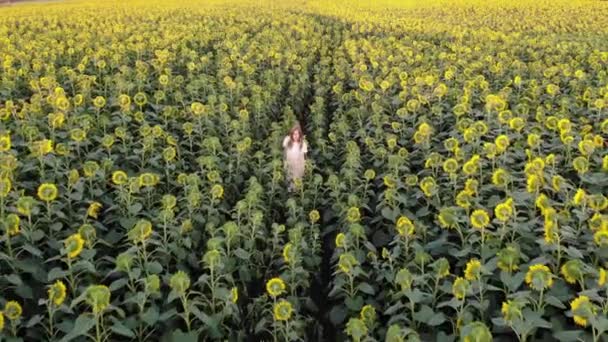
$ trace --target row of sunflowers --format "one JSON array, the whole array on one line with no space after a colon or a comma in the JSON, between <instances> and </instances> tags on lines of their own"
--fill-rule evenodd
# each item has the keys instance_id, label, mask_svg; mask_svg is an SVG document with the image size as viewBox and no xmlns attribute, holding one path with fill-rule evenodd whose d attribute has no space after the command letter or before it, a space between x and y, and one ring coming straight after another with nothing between
<instances>
[{"instance_id":1,"label":"row of sunflowers","mask_svg":"<svg viewBox=\"0 0 608 342\"><path fill-rule=\"evenodd\" d=\"M608 3L592 1L515 2L434 0L425 4L390 0L337 2L321 0L276 2L256 0L190 2L166 1L37 3L0 7L0 340L101 341L295 340L360 341L608 341L608 45ZM280 143L295 121L302 122L310 149L304 178L288 193Z\"/></svg>"}]
</instances>

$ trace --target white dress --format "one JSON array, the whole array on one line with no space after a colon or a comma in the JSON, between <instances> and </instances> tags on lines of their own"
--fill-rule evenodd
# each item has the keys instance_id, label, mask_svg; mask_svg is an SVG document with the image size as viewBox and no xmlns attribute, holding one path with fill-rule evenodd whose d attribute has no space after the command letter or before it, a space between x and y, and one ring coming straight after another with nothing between
<instances>
[{"instance_id":1,"label":"white dress","mask_svg":"<svg viewBox=\"0 0 608 342\"><path fill-rule=\"evenodd\" d=\"M285 151L285 164L287 175L287 180L291 182L296 179L300 179L304 176L305 166L305 155L308 151L308 147L306 141L303 140L301 143L297 142L293 142L289 148L290 137L286 136L283 142L283 147Z\"/></svg>"}]
</instances>

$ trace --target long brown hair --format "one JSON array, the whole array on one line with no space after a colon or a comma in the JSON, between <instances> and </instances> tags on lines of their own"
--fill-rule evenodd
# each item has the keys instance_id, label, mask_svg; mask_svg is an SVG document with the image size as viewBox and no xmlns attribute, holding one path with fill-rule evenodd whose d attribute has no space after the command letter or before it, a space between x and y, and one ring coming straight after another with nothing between
<instances>
[{"instance_id":1,"label":"long brown hair","mask_svg":"<svg viewBox=\"0 0 608 342\"><path fill-rule=\"evenodd\" d=\"M291 148L294 141L294 139L293 137L295 132L298 132L299 134L299 139L300 147L301 149L303 145L302 143L304 138L303 133L301 127L299 123L297 123L290 129L289 134L288 148Z\"/></svg>"}]
</instances>

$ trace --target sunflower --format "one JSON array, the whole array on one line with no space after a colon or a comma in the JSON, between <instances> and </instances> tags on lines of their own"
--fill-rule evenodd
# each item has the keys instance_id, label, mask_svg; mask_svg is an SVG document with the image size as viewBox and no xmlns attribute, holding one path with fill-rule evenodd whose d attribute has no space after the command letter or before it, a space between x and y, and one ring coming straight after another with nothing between
<instances>
[{"instance_id":1,"label":"sunflower","mask_svg":"<svg viewBox=\"0 0 608 342\"><path fill-rule=\"evenodd\" d=\"M20 232L20 220L19 216L16 215L11 213L6 216L6 227L9 237L18 235Z\"/></svg>"},{"instance_id":2,"label":"sunflower","mask_svg":"<svg viewBox=\"0 0 608 342\"><path fill-rule=\"evenodd\" d=\"M191 283L190 278L186 272L180 270L172 275L169 281L169 285L172 290L180 296L184 296L189 288Z\"/></svg>"},{"instance_id":3,"label":"sunflower","mask_svg":"<svg viewBox=\"0 0 608 342\"><path fill-rule=\"evenodd\" d=\"M55 305L56 306L60 306L64 301L66 297L66 287L64 283L60 280L57 280L54 284L49 287L47 291L49 301Z\"/></svg>"},{"instance_id":4,"label":"sunflower","mask_svg":"<svg viewBox=\"0 0 608 342\"><path fill-rule=\"evenodd\" d=\"M548 267L539 263L534 265L530 266L525 276L525 280L528 285L535 290L540 291L552 287L553 283L553 275Z\"/></svg>"},{"instance_id":5,"label":"sunflower","mask_svg":"<svg viewBox=\"0 0 608 342\"><path fill-rule=\"evenodd\" d=\"M401 216L398 220L396 224L396 229L399 234L399 235L404 236L404 237L413 235L415 230L415 226L414 225L410 219L404 216Z\"/></svg>"},{"instance_id":6,"label":"sunflower","mask_svg":"<svg viewBox=\"0 0 608 342\"><path fill-rule=\"evenodd\" d=\"M370 325L374 323L376 319L376 311L374 307L372 305L368 304L363 307L360 312L360 318L365 324Z\"/></svg>"},{"instance_id":7,"label":"sunflower","mask_svg":"<svg viewBox=\"0 0 608 342\"><path fill-rule=\"evenodd\" d=\"M582 280L584 276L583 269L583 262L578 259L568 260L560 269L560 271L567 283L573 284L577 282Z\"/></svg>"},{"instance_id":8,"label":"sunflower","mask_svg":"<svg viewBox=\"0 0 608 342\"><path fill-rule=\"evenodd\" d=\"M0 178L0 198L6 198L10 192L12 187L12 183L10 179L8 178Z\"/></svg>"},{"instance_id":9,"label":"sunflower","mask_svg":"<svg viewBox=\"0 0 608 342\"><path fill-rule=\"evenodd\" d=\"M455 209L451 207L444 207L446 208L441 208L438 215L437 216L439 223L442 228L451 229L456 227L458 223L458 217Z\"/></svg>"},{"instance_id":10,"label":"sunflower","mask_svg":"<svg viewBox=\"0 0 608 342\"><path fill-rule=\"evenodd\" d=\"M508 272L512 272L518 269L519 267L520 256L520 252L516 245L509 245L504 248L497 253L498 260L497 261L497 267L503 271Z\"/></svg>"},{"instance_id":11,"label":"sunflower","mask_svg":"<svg viewBox=\"0 0 608 342\"><path fill-rule=\"evenodd\" d=\"M467 262L467 264L465 270L465 277L466 279L471 281L480 279L482 270L482 266L480 261L476 259L472 259Z\"/></svg>"},{"instance_id":12,"label":"sunflower","mask_svg":"<svg viewBox=\"0 0 608 342\"><path fill-rule=\"evenodd\" d=\"M485 210L481 209L477 209L471 214L470 219L471 223L474 228L482 230L483 229L489 225L490 221L489 215L488 214Z\"/></svg>"},{"instance_id":13,"label":"sunflower","mask_svg":"<svg viewBox=\"0 0 608 342\"><path fill-rule=\"evenodd\" d=\"M64 247L68 258L73 259L79 256L84 246L85 241L79 233L76 233L69 236L64 242Z\"/></svg>"},{"instance_id":14,"label":"sunflower","mask_svg":"<svg viewBox=\"0 0 608 342\"><path fill-rule=\"evenodd\" d=\"M0 134L0 152L5 152L10 150L11 148L11 138L10 134L5 132L5 133Z\"/></svg>"},{"instance_id":15,"label":"sunflower","mask_svg":"<svg viewBox=\"0 0 608 342\"><path fill-rule=\"evenodd\" d=\"M3 312L9 320L14 321L18 320L21 316L23 311L21 305L16 301L13 300L6 302Z\"/></svg>"},{"instance_id":16,"label":"sunflower","mask_svg":"<svg viewBox=\"0 0 608 342\"><path fill-rule=\"evenodd\" d=\"M339 233L336 235L335 242L336 248L344 248L346 240L346 237L344 233Z\"/></svg>"},{"instance_id":17,"label":"sunflower","mask_svg":"<svg viewBox=\"0 0 608 342\"><path fill-rule=\"evenodd\" d=\"M575 323L580 326L585 327L588 325L588 320L596 315L597 308L593 304L588 297L584 295L581 295L576 298L570 302L571 309Z\"/></svg>"},{"instance_id":18,"label":"sunflower","mask_svg":"<svg viewBox=\"0 0 608 342\"><path fill-rule=\"evenodd\" d=\"M238 302L239 296L239 292L237 287L233 287L230 292L230 294L229 298L231 302L235 304Z\"/></svg>"},{"instance_id":19,"label":"sunflower","mask_svg":"<svg viewBox=\"0 0 608 342\"><path fill-rule=\"evenodd\" d=\"M502 303L501 310L503 317L506 322L512 322L516 319L523 319L522 309L524 305L522 302L515 300L509 300Z\"/></svg>"},{"instance_id":20,"label":"sunflower","mask_svg":"<svg viewBox=\"0 0 608 342\"><path fill-rule=\"evenodd\" d=\"M470 288L470 284L468 280L464 278L460 277L457 277L454 282L452 288L452 292L455 298L461 300L465 298Z\"/></svg>"},{"instance_id":21,"label":"sunflower","mask_svg":"<svg viewBox=\"0 0 608 342\"><path fill-rule=\"evenodd\" d=\"M352 254L348 253L344 253L340 255L338 264L339 268L343 273L347 274L351 273L354 267L358 265L358 261L357 260Z\"/></svg>"},{"instance_id":22,"label":"sunflower","mask_svg":"<svg viewBox=\"0 0 608 342\"><path fill-rule=\"evenodd\" d=\"M285 263L288 264L292 261L295 254L293 249L293 245L292 243L288 243L284 246L283 250L283 254L282 252L283 258Z\"/></svg>"},{"instance_id":23,"label":"sunflower","mask_svg":"<svg viewBox=\"0 0 608 342\"><path fill-rule=\"evenodd\" d=\"M608 273L606 269L602 268L600 268L598 272L598 286L600 287L604 287L607 283Z\"/></svg>"},{"instance_id":24,"label":"sunflower","mask_svg":"<svg viewBox=\"0 0 608 342\"><path fill-rule=\"evenodd\" d=\"M510 181L510 177L509 173L505 170L501 168L497 168L492 174L492 182L495 186L499 187L503 187L507 186Z\"/></svg>"},{"instance_id":25,"label":"sunflower","mask_svg":"<svg viewBox=\"0 0 608 342\"><path fill-rule=\"evenodd\" d=\"M513 200L512 198L508 198L508 199L501 203L500 203L495 207L494 212L497 219L503 222L507 222L513 215L514 214L513 205Z\"/></svg>"},{"instance_id":26,"label":"sunflower","mask_svg":"<svg viewBox=\"0 0 608 342\"><path fill-rule=\"evenodd\" d=\"M401 290L402 291L406 291L411 289L411 286L413 282L413 276L410 271L406 268L402 268L396 274L394 279L396 284L400 286Z\"/></svg>"},{"instance_id":27,"label":"sunflower","mask_svg":"<svg viewBox=\"0 0 608 342\"><path fill-rule=\"evenodd\" d=\"M355 341L361 341L364 337L368 335L368 330L367 326L364 321L358 318L350 318L346 325L346 333Z\"/></svg>"},{"instance_id":28,"label":"sunflower","mask_svg":"<svg viewBox=\"0 0 608 342\"><path fill-rule=\"evenodd\" d=\"M37 194L40 199L48 203L56 199L58 194L58 190L56 185L51 183L43 183L38 187Z\"/></svg>"},{"instance_id":29,"label":"sunflower","mask_svg":"<svg viewBox=\"0 0 608 342\"><path fill-rule=\"evenodd\" d=\"M97 219L99 214L99 212L102 208L102 204L98 202L92 202L89 206L87 210L87 216Z\"/></svg>"},{"instance_id":30,"label":"sunflower","mask_svg":"<svg viewBox=\"0 0 608 342\"><path fill-rule=\"evenodd\" d=\"M271 297L275 298L279 296L284 293L286 289L286 285L284 281L280 278L276 277L271 279L266 283L266 289L268 293Z\"/></svg>"},{"instance_id":31,"label":"sunflower","mask_svg":"<svg viewBox=\"0 0 608 342\"><path fill-rule=\"evenodd\" d=\"M312 225L318 222L320 218L320 215L318 211L317 210L313 210L309 212L309 219Z\"/></svg>"},{"instance_id":32,"label":"sunflower","mask_svg":"<svg viewBox=\"0 0 608 342\"><path fill-rule=\"evenodd\" d=\"M91 306L93 313L97 315L102 312L109 307L111 298L111 291L107 286L103 285L92 285L87 288L85 300Z\"/></svg>"},{"instance_id":33,"label":"sunflower","mask_svg":"<svg viewBox=\"0 0 608 342\"><path fill-rule=\"evenodd\" d=\"M356 223L360 221L361 216L359 208L355 207L350 207L347 212L346 218L349 223Z\"/></svg>"}]
</instances>

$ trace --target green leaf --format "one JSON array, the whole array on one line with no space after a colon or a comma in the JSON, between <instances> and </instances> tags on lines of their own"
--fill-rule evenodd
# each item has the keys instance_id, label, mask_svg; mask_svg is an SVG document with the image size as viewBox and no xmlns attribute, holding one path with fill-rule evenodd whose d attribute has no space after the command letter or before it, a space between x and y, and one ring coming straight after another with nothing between
<instances>
[{"instance_id":1,"label":"green leaf","mask_svg":"<svg viewBox=\"0 0 608 342\"><path fill-rule=\"evenodd\" d=\"M21 286L23 283L21 279L18 275L14 274L12 274L10 275L5 276L5 277L6 280L13 285L17 286Z\"/></svg>"},{"instance_id":2,"label":"green leaf","mask_svg":"<svg viewBox=\"0 0 608 342\"><path fill-rule=\"evenodd\" d=\"M159 262L155 261L154 261L147 264L147 268L148 272L154 274L158 274L162 273L163 268L161 264Z\"/></svg>"},{"instance_id":3,"label":"green leaf","mask_svg":"<svg viewBox=\"0 0 608 342\"><path fill-rule=\"evenodd\" d=\"M346 307L344 305L338 304L332 308L329 314L329 316L331 323L335 326L342 324L345 320L348 312Z\"/></svg>"},{"instance_id":4,"label":"green leaf","mask_svg":"<svg viewBox=\"0 0 608 342\"><path fill-rule=\"evenodd\" d=\"M155 324L159 319L159 314L158 309L154 306L152 306L142 314L141 319L149 326L154 326Z\"/></svg>"},{"instance_id":5,"label":"green leaf","mask_svg":"<svg viewBox=\"0 0 608 342\"><path fill-rule=\"evenodd\" d=\"M246 260L250 258L250 254L248 252L241 248L239 248L233 251L234 255L236 255L239 259Z\"/></svg>"},{"instance_id":6,"label":"green leaf","mask_svg":"<svg viewBox=\"0 0 608 342\"><path fill-rule=\"evenodd\" d=\"M553 296L547 296L545 300L548 304L553 306L557 308L565 310L567 307L557 298Z\"/></svg>"},{"instance_id":7,"label":"green leaf","mask_svg":"<svg viewBox=\"0 0 608 342\"><path fill-rule=\"evenodd\" d=\"M572 342L579 341L579 338L583 332L584 331L578 330L574 330L576 331L562 331L554 333L553 336L556 339L562 342Z\"/></svg>"},{"instance_id":8,"label":"green leaf","mask_svg":"<svg viewBox=\"0 0 608 342\"><path fill-rule=\"evenodd\" d=\"M43 321L43 316L39 315L35 315L25 324L26 328L30 328L35 326L41 322Z\"/></svg>"},{"instance_id":9,"label":"green leaf","mask_svg":"<svg viewBox=\"0 0 608 342\"><path fill-rule=\"evenodd\" d=\"M361 291L366 294L372 295L372 297L375 293L375 291L374 289L370 284L363 282L364 283L360 283L357 288Z\"/></svg>"},{"instance_id":10,"label":"green leaf","mask_svg":"<svg viewBox=\"0 0 608 342\"><path fill-rule=\"evenodd\" d=\"M119 335L131 338L135 337L135 335L133 331L124 325L118 320L115 320L113 324L110 329L115 333Z\"/></svg>"},{"instance_id":11,"label":"green leaf","mask_svg":"<svg viewBox=\"0 0 608 342\"><path fill-rule=\"evenodd\" d=\"M66 342L72 340L77 337L87 334L89 330L95 326L95 319L86 314L81 314L76 320L74 324L73 329L65 336L63 338L60 342Z\"/></svg>"},{"instance_id":12,"label":"green leaf","mask_svg":"<svg viewBox=\"0 0 608 342\"><path fill-rule=\"evenodd\" d=\"M128 279L124 278L121 278L116 280L110 284L109 289L113 292L124 287L128 282Z\"/></svg>"},{"instance_id":13,"label":"green leaf","mask_svg":"<svg viewBox=\"0 0 608 342\"><path fill-rule=\"evenodd\" d=\"M62 270L61 268L56 267L50 270L47 276L47 278L48 282L52 282L57 279L64 278L67 276L67 271Z\"/></svg>"},{"instance_id":14,"label":"green leaf","mask_svg":"<svg viewBox=\"0 0 608 342\"><path fill-rule=\"evenodd\" d=\"M441 312L437 312L439 313L435 313L426 323L427 325L432 326L438 326L442 324L446 321L445 315Z\"/></svg>"},{"instance_id":15,"label":"green leaf","mask_svg":"<svg viewBox=\"0 0 608 342\"><path fill-rule=\"evenodd\" d=\"M191 332L185 333L178 329L178 330L173 331L170 337L169 341L174 342L198 342L199 338L199 334L195 332Z\"/></svg>"}]
</instances>

